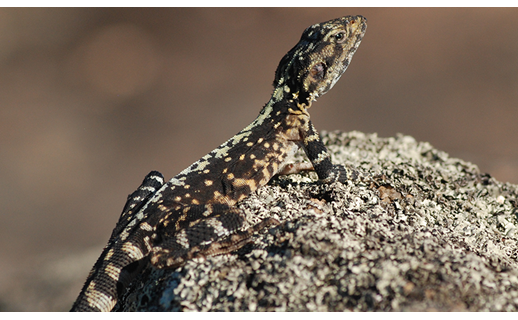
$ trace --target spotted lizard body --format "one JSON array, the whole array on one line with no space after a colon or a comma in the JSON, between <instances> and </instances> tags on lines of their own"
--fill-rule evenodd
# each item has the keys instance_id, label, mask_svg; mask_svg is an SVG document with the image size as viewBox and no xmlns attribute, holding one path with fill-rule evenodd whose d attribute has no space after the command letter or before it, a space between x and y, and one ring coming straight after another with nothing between
<instances>
[{"instance_id":1,"label":"spotted lizard body","mask_svg":"<svg viewBox=\"0 0 518 320\"><path fill-rule=\"evenodd\" d=\"M332 164L328 153L310 119L308 111L314 101L333 87L348 66L364 35L366 28L366 19L361 16L347 16L308 27L295 47L284 56L276 70L272 97L253 122L233 137L181 172L166 183L160 173L152 172L146 176L141 186L130 196L106 246L90 273L79 296L73 306L71 311L109 311L113 309L124 289L141 269L149 263L157 268L181 266L185 261L193 258L227 253L238 249L248 242L253 233L279 222L272 218L264 220L256 225L243 230L245 216L235 205L277 174L286 174L303 170L315 170L320 180L326 183L338 181L343 182L357 177L356 171ZM299 147L303 148L312 165L286 165L287 160Z\"/></svg>"}]
</instances>

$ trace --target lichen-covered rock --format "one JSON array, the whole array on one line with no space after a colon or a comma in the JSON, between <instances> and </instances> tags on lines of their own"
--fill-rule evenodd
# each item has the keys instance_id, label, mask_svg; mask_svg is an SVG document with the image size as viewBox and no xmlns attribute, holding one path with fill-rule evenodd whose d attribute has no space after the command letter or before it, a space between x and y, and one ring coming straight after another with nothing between
<instances>
[{"instance_id":1,"label":"lichen-covered rock","mask_svg":"<svg viewBox=\"0 0 518 320\"><path fill-rule=\"evenodd\" d=\"M475 165L453 158L425 143L418 143L412 137L399 135L395 138L382 138L357 132L343 133L323 133L322 137L333 156L333 162L355 167L365 175L362 181L326 185L318 183L314 173L278 177L240 203L239 207L246 211L249 223L254 224L266 217L275 217L281 224L256 235L253 243L232 254L190 261L185 266L170 270L157 270L150 267L132 284L116 308L120 310L167 311L429 311L518 311L518 186L496 181L488 175L480 173Z\"/></svg>"}]
</instances>

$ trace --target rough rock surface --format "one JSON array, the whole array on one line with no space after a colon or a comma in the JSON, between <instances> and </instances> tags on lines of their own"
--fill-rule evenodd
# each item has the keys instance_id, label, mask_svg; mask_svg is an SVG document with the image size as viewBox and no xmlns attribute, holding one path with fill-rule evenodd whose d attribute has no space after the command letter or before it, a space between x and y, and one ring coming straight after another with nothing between
<instances>
[{"instance_id":1,"label":"rough rock surface","mask_svg":"<svg viewBox=\"0 0 518 320\"><path fill-rule=\"evenodd\" d=\"M475 165L453 158L425 143L418 143L412 137L400 135L394 138L379 138L374 134L332 132L321 134L333 155L333 161L358 168L366 176L362 181L324 185L317 183L315 173L278 177L240 203L239 207L245 210L251 225L270 215L282 223L256 235L253 242L233 254L194 260L179 268L171 270L157 270L150 267L131 285L121 302L117 305L116 310L173 311L388 311L518 311L518 186L496 181L487 174L481 174Z\"/></svg>"}]
</instances>

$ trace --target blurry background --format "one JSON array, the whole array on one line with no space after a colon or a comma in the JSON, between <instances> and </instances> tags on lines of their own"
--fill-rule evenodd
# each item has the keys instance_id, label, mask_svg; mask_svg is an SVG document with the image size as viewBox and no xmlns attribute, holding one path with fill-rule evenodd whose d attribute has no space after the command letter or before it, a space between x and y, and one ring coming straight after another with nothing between
<instances>
[{"instance_id":1,"label":"blurry background","mask_svg":"<svg viewBox=\"0 0 518 320\"><path fill-rule=\"evenodd\" d=\"M500 181L518 183L518 9L378 9L374 8L292 9L8 9L0 10L0 310L67 310L77 295L83 282L110 235L128 194L135 190L149 170L160 170L168 179L249 124L270 97L275 68L283 55L297 43L303 30L312 24L349 14L362 14L368 18L368 31L349 69L335 87L310 109L316 129L373 132L387 138L400 132L428 142L451 155L474 163Z\"/></svg>"}]
</instances>

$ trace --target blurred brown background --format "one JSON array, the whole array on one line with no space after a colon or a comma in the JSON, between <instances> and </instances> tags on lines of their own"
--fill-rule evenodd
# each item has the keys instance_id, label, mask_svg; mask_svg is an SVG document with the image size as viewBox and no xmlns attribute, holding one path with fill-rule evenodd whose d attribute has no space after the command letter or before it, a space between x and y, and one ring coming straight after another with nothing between
<instances>
[{"instance_id":1,"label":"blurred brown background","mask_svg":"<svg viewBox=\"0 0 518 320\"><path fill-rule=\"evenodd\" d=\"M128 194L134 190L150 170L158 170L170 178L250 123L269 99L275 69L282 56L296 43L306 26L348 14L361 14L368 18L367 34L350 67L338 84L310 110L317 129L372 132L386 138L400 132L428 142L453 156L472 162L499 180L518 183L518 9L398 9L356 8L302 9L7 9L0 11L0 310L66 310L79 291L81 285L109 236Z\"/></svg>"}]
</instances>

